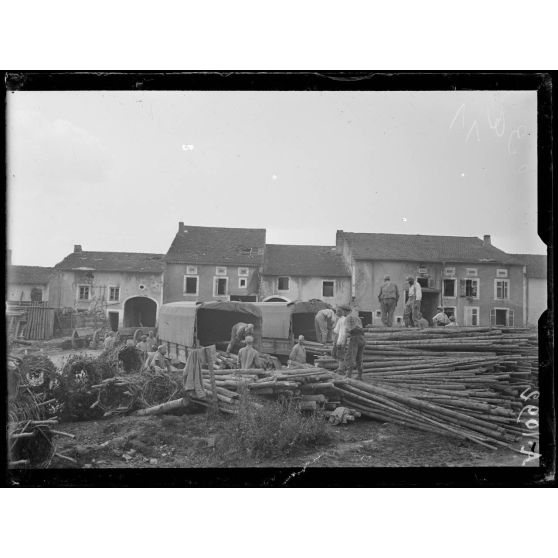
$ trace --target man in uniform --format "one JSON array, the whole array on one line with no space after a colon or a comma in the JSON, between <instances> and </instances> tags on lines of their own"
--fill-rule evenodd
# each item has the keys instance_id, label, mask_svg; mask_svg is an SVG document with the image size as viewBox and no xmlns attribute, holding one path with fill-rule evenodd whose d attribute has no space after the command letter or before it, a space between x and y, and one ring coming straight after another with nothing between
<instances>
[{"instance_id":1,"label":"man in uniform","mask_svg":"<svg viewBox=\"0 0 558 558\"><path fill-rule=\"evenodd\" d=\"M404 321L406 327L419 327L419 321L421 317L420 311L422 295L422 290L420 285L412 276L408 276L406 280L409 285L408 298L404 311Z\"/></svg>"},{"instance_id":2,"label":"man in uniform","mask_svg":"<svg viewBox=\"0 0 558 558\"><path fill-rule=\"evenodd\" d=\"M331 341L332 331L336 321L336 315L334 310L330 308L324 308L315 314L315 322L316 338L317 342L323 344L329 341Z\"/></svg>"},{"instance_id":3,"label":"man in uniform","mask_svg":"<svg viewBox=\"0 0 558 558\"><path fill-rule=\"evenodd\" d=\"M365 345L364 331L361 320L355 311L346 314L345 320L345 328L348 341L346 351L345 358L346 374L348 378L352 377L352 372L356 367L357 373L357 378L362 381L363 365L363 353Z\"/></svg>"},{"instance_id":4,"label":"man in uniform","mask_svg":"<svg viewBox=\"0 0 558 558\"><path fill-rule=\"evenodd\" d=\"M146 368L156 373L170 372L170 366L165 357L167 351L165 345L160 345L157 350L150 358L146 363Z\"/></svg>"},{"instance_id":5,"label":"man in uniform","mask_svg":"<svg viewBox=\"0 0 558 558\"><path fill-rule=\"evenodd\" d=\"M382 322L384 326L391 327L393 326L393 315L399 299L399 293L397 285L391 282L389 275L384 275L384 282L380 289L378 297L381 306L382 318Z\"/></svg>"},{"instance_id":6,"label":"man in uniform","mask_svg":"<svg viewBox=\"0 0 558 558\"><path fill-rule=\"evenodd\" d=\"M231 331L231 339L227 347L226 351L229 355L231 352L236 354L239 350L244 342L247 336L253 336L254 325L250 323L237 322L232 328Z\"/></svg>"}]
</instances>

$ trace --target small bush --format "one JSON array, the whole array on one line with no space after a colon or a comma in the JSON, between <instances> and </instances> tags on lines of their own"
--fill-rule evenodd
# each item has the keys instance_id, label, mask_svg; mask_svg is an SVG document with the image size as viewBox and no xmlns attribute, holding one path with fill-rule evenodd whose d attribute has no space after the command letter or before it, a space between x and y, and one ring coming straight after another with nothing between
<instances>
[{"instance_id":1,"label":"small bush","mask_svg":"<svg viewBox=\"0 0 558 558\"><path fill-rule=\"evenodd\" d=\"M301 412L299 402L292 398L255 404L254 399L245 391L241 396L238 414L228 421L217 443L217 448L221 453L228 454L233 452L250 457L274 457L282 455L287 455L296 450L312 447L328 442L330 438L326 421L320 411L307 415Z\"/></svg>"}]
</instances>

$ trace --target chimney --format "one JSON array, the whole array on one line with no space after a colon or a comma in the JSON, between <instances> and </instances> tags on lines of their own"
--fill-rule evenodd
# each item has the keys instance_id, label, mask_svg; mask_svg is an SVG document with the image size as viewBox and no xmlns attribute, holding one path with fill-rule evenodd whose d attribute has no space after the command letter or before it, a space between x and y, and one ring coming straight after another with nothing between
<instances>
[{"instance_id":1,"label":"chimney","mask_svg":"<svg viewBox=\"0 0 558 558\"><path fill-rule=\"evenodd\" d=\"M82 246L80 245L74 245L74 253L81 253L82 251Z\"/></svg>"},{"instance_id":2,"label":"chimney","mask_svg":"<svg viewBox=\"0 0 558 558\"><path fill-rule=\"evenodd\" d=\"M179 226L178 231L180 233L184 232L184 222L179 222Z\"/></svg>"},{"instance_id":3,"label":"chimney","mask_svg":"<svg viewBox=\"0 0 558 558\"><path fill-rule=\"evenodd\" d=\"M12 264L12 251L13 250L9 249L7 251L7 266L11 266Z\"/></svg>"},{"instance_id":4,"label":"chimney","mask_svg":"<svg viewBox=\"0 0 558 558\"><path fill-rule=\"evenodd\" d=\"M485 246L491 246L491 235L484 235L483 244Z\"/></svg>"}]
</instances>

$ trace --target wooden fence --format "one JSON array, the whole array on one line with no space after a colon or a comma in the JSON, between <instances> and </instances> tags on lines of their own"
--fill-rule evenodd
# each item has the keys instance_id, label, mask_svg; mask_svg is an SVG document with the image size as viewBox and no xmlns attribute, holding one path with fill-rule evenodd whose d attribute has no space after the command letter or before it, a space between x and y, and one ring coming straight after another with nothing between
<instances>
[{"instance_id":1,"label":"wooden fence","mask_svg":"<svg viewBox=\"0 0 558 558\"><path fill-rule=\"evenodd\" d=\"M23 332L24 338L30 340L44 340L53 338L55 313L57 309L48 307L42 303L34 303L26 307L27 315L27 322Z\"/></svg>"}]
</instances>

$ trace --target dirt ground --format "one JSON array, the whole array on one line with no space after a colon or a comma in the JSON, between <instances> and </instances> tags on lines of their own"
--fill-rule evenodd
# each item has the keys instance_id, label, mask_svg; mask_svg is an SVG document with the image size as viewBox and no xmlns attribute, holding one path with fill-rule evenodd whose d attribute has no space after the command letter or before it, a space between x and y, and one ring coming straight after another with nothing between
<instances>
[{"instance_id":1,"label":"dirt ground","mask_svg":"<svg viewBox=\"0 0 558 558\"><path fill-rule=\"evenodd\" d=\"M335 426L327 425L332 439L325 445L278 458L258 460L244 456L224 454L216 450L220 432L227 416L210 417L205 411L181 415L145 416L119 416L96 421L60 423L57 429L75 435L75 439L58 436L56 443L58 452L77 460L75 467L96 468L278 467L450 467L521 466L526 456L505 448L490 450L469 442L389 423L383 423L363 418L347 425ZM77 352L99 354L99 350L65 351L53 345L43 344L39 347L61 368L66 358ZM51 466L63 468L71 467L72 463L56 459ZM538 466L535 459L528 466Z\"/></svg>"}]
</instances>

